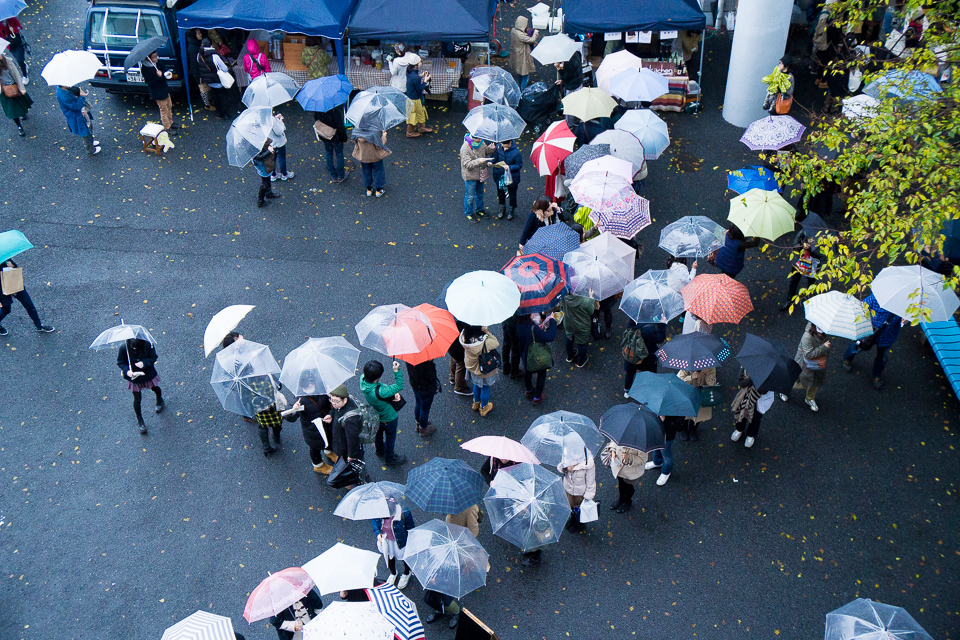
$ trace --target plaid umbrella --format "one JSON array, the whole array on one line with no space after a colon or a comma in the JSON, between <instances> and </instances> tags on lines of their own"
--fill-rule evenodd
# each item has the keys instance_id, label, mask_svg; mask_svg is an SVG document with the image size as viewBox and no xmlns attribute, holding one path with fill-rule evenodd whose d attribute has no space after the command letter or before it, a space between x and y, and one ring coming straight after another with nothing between
<instances>
[{"instance_id":1,"label":"plaid umbrella","mask_svg":"<svg viewBox=\"0 0 960 640\"><path fill-rule=\"evenodd\" d=\"M365 590L367 595L381 613L395 629L394 640L423 640L425 636L424 629L417 611L416 605L392 584L384 583L384 584Z\"/></svg>"},{"instance_id":2,"label":"plaid umbrella","mask_svg":"<svg viewBox=\"0 0 960 640\"><path fill-rule=\"evenodd\" d=\"M649 201L629 189L621 192L614 198L605 202L603 207L593 208L588 215L601 232L608 232L620 238L631 239L641 230L651 224Z\"/></svg>"},{"instance_id":3,"label":"plaid umbrella","mask_svg":"<svg viewBox=\"0 0 960 640\"><path fill-rule=\"evenodd\" d=\"M161 640L235 640L235 633L230 618L203 611L198 611L166 629L163 634Z\"/></svg>"},{"instance_id":4,"label":"plaid umbrella","mask_svg":"<svg viewBox=\"0 0 960 640\"><path fill-rule=\"evenodd\" d=\"M573 180L576 176L582 166L588 161L602 157L611 153L611 149L609 144L599 144L595 145L585 145L566 157L563 161L564 172L567 180Z\"/></svg>"},{"instance_id":5,"label":"plaid umbrella","mask_svg":"<svg viewBox=\"0 0 960 640\"><path fill-rule=\"evenodd\" d=\"M299 567L291 567L270 575L261 582L250 594L242 616L250 623L276 615L305 597L315 585L314 581L310 578L306 571Z\"/></svg>"},{"instance_id":6,"label":"plaid umbrella","mask_svg":"<svg viewBox=\"0 0 960 640\"><path fill-rule=\"evenodd\" d=\"M685 382L672 373L659 374L646 371L642 371L637 374L629 391L629 396L658 415L668 416L695 417L699 413L701 398L700 389Z\"/></svg>"},{"instance_id":7,"label":"plaid umbrella","mask_svg":"<svg viewBox=\"0 0 960 640\"><path fill-rule=\"evenodd\" d=\"M693 332L686 334L678 335L663 345L655 354L664 367L688 371L696 371L716 367L723 363L732 353L726 340L714 335L700 332Z\"/></svg>"},{"instance_id":8,"label":"plaid umbrella","mask_svg":"<svg viewBox=\"0 0 960 640\"><path fill-rule=\"evenodd\" d=\"M571 132L564 119L548 126L544 133L534 142L531 153L531 159L538 170L540 176L547 176L555 173L560 163L572 153L576 139L575 135Z\"/></svg>"},{"instance_id":9,"label":"plaid umbrella","mask_svg":"<svg viewBox=\"0 0 960 640\"><path fill-rule=\"evenodd\" d=\"M746 193L748 191L755 188L772 191L780 191L781 189L777 180L773 172L761 166L754 165L741 169L728 172L727 181L727 188L740 194Z\"/></svg>"},{"instance_id":10,"label":"plaid umbrella","mask_svg":"<svg viewBox=\"0 0 960 640\"><path fill-rule=\"evenodd\" d=\"M541 254L529 254L512 258L500 271L518 285L521 293L521 299L518 312L533 313L548 311L556 307L562 297L568 293L566 267L564 263Z\"/></svg>"},{"instance_id":11,"label":"plaid umbrella","mask_svg":"<svg viewBox=\"0 0 960 640\"><path fill-rule=\"evenodd\" d=\"M722 322L737 323L753 309L748 289L742 284L723 274L700 274L680 291L686 303L686 309L709 324Z\"/></svg>"},{"instance_id":12,"label":"plaid umbrella","mask_svg":"<svg viewBox=\"0 0 960 640\"><path fill-rule=\"evenodd\" d=\"M787 115L765 117L750 124L740 140L752 150L778 150L789 145L799 142L806 128L792 117Z\"/></svg>"},{"instance_id":13,"label":"plaid umbrella","mask_svg":"<svg viewBox=\"0 0 960 640\"><path fill-rule=\"evenodd\" d=\"M470 467L463 460L434 457L425 464L415 468L408 473L407 480L406 496L426 512L449 514L457 514L481 501L487 488L485 480L478 472Z\"/></svg>"},{"instance_id":14,"label":"plaid umbrella","mask_svg":"<svg viewBox=\"0 0 960 640\"><path fill-rule=\"evenodd\" d=\"M525 252L529 254L537 253L561 261L566 253L576 250L580 245L579 234L572 229L564 222L544 226L537 230L524 246Z\"/></svg>"}]
</instances>

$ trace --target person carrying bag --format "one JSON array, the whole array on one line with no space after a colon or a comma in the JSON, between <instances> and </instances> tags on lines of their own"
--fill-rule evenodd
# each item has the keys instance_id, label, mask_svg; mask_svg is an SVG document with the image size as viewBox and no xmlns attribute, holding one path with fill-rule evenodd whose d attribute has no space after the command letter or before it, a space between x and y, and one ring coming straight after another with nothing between
<instances>
[{"instance_id":1,"label":"person carrying bag","mask_svg":"<svg viewBox=\"0 0 960 640\"><path fill-rule=\"evenodd\" d=\"M772 73L760 79L767 85L767 92L762 108L769 111L771 115L784 115L788 114L792 106L795 82L788 57L784 56Z\"/></svg>"}]
</instances>

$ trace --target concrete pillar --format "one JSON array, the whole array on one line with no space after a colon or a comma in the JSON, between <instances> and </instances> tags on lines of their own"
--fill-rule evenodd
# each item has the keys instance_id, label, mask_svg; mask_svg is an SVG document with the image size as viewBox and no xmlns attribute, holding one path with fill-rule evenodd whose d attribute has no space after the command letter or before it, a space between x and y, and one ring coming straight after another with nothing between
<instances>
[{"instance_id":1,"label":"concrete pillar","mask_svg":"<svg viewBox=\"0 0 960 640\"><path fill-rule=\"evenodd\" d=\"M752 122L767 115L761 108L767 87L759 80L770 73L784 53L792 14L793 0L739 0L723 108L723 116L725 120L739 127L746 127Z\"/></svg>"}]
</instances>

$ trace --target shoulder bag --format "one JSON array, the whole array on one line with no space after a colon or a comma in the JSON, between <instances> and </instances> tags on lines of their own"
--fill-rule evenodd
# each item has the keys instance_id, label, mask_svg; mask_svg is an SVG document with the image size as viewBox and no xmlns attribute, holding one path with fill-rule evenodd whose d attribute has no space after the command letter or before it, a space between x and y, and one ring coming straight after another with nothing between
<instances>
[{"instance_id":1,"label":"shoulder bag","mask_svg":"<svg viewBox=\"0 0 960 640\"><path fill-rule=\"evenodd\" d=\"M788 114L792 106L793 98L792 96L788 98L784 98L782 94L778 93L774 105L775 112L779 115L784 115Z\"/></svg>"},{"instance_id":2,"label":"shoulder bag","mask_svg":"<svg viewBox=\"0 0 960 640\"><path fill-rule=\"evenodd\" d=\"M0 273L0 291L4 295L12 295L24 290L22 268L4 268Z\"/></svg>"},{"instance_id":3,"label":"shoulder bag","mask_svg":"<svg viewBox=\"0 0 960 640\"><path fill-rule=\"evenodd\" d=\"M314 122L314 129L318 141L324 140L329 141L333 139L337 132L336 129L326 124L319 120Z\"/></svg>"},{"instance_id":4,"label":"shoulder bag","mask_svg":"<svg viewBox=\"0 0 960 640\"><path fill-rule=\"evenodd\" d=\"M488 351L484 340L484 344L481 352L478 358L478 365L482 374L489 374L497 370L501 365L501 358L500 353L495 349Z\"/></svg>"},{"instance_id":5,"label":"shoulder bag","mask_svg":"<svg viewBox=\"0 0 960 640\"><path fill-rule=\"evenodd\" d=\"M22 94L17 84L3 84L2 87L2 92L3 96L10 98L18 97Z\"/></svg>"},{"instance_id":6,"label":"shoulder bag","mask_svg":"<svg viewBox=\"0 0 960 640\"><path fill-rule=\"evenodd\" d=\"M376 397L390 405L394 410L398 412L406 405L407 401L401 396L398 401L392 396L388 398L383 398L380 394L380 388L384 385L378 384L375 391Z\"/></svg>"},{"instance_id":7,"label":"shoulder bag","mask_svg":"<svg viewBox=\"0 0 960 640\"><path fill-rule=\"evenodd\" d=\"M536 341L534 334L534 328L531 324L531 339L534 341L528 346L526 361L526 370L532 372L537 372L549 369L553 366L552 353L550 347L545 343Z\"/></svg>"}]
</instances>

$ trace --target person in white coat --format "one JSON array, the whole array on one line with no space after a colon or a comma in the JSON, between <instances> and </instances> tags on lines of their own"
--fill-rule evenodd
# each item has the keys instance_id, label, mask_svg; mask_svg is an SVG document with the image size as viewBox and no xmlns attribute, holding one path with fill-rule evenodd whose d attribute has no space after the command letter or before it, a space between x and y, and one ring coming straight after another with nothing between
<instances>
[{"instance_id":1,"label":"person in white coat","mask_svg":"<svg viewBox=\"0 0 960 640\"><path fill-rule=\"evenodd\" d=\"M564 458L557 467L559 472L563 475L563 484L572 512L565 528L571 532L578 532L583 530L585 526L581 519L581 506L584 501L593 501L596 494L595 464L593 458L593 454L584 448L583 455L575 456L568 460L565 451Z\"/></svg>"}]
</instances>

